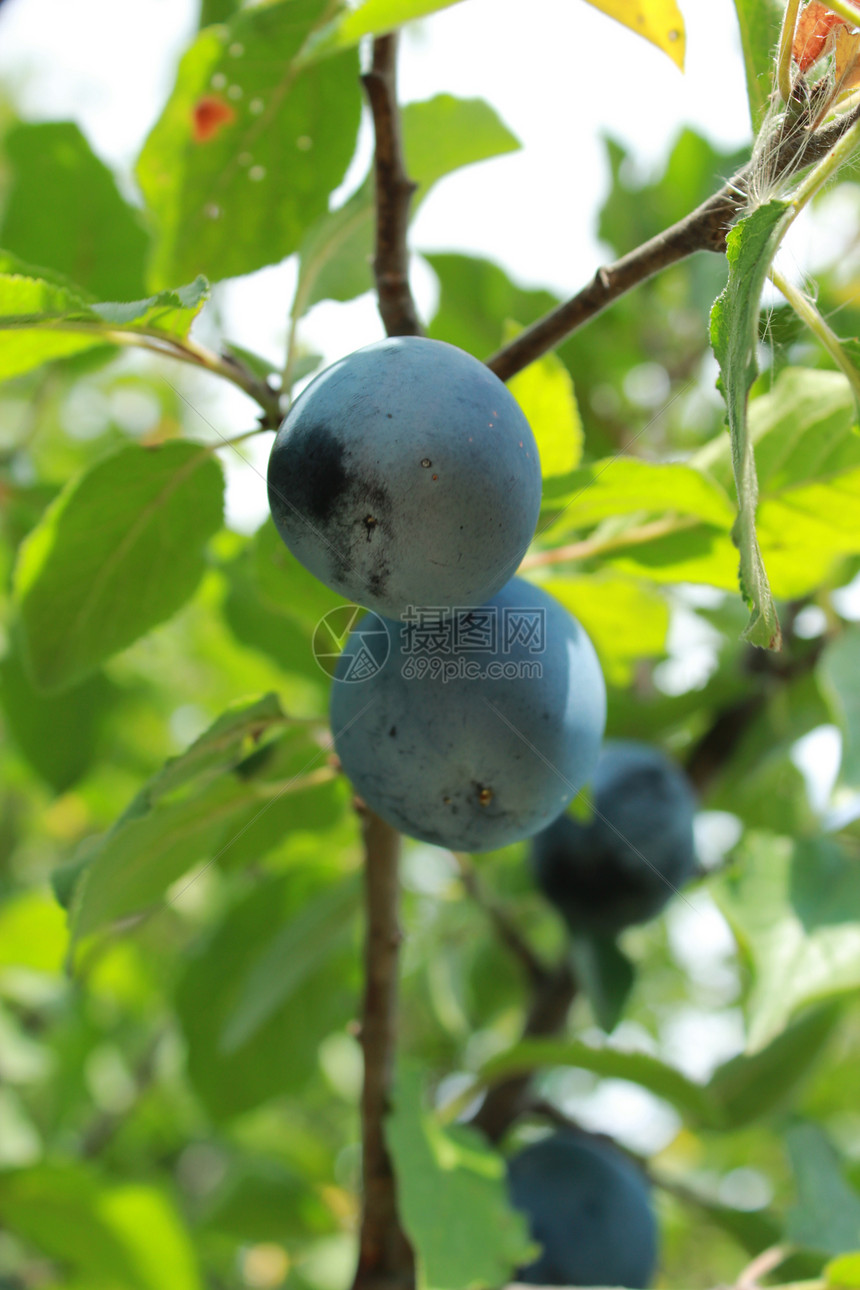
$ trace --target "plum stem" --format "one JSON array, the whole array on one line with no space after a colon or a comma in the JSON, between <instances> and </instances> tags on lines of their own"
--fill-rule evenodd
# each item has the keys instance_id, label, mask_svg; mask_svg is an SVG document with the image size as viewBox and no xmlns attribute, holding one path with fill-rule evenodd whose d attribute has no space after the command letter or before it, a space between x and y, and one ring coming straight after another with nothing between
<instances>
[{"instance_id":1,"label":"plum stem","mask_svg":"<svg viewBox=\"0 0 860 1290\"><path fill-rule=\"evenodd\" d=\"M487 366L504 382L557 345L631 289L699 250L725 253L726 237L733 222L747 207L751 180L755 177L756 157L688 215L614 262L598 269L589 284L531 325L486 360ZM775 184L825 157L860 118L860 107L816 131L800 128L784 133L778 122L772 142L765 147Z\"/></svg>"},{"instance_id":2,"label":"plum stem","mask_svg":"<svg viewBox=\"0 0 860 1290\"><path fill-rule=\"evenodd\" d=\"M484 911L501 941L519 963L533 989L540 989L552 974L510 918L506 910L485 893L469 856L458 852L453 853L464 889L474 902Z\"/></svg>"},{"instance_id":3,"label":"plum stem","mask_svg":"<svg viewBox=\"0 0 860 1290\"><path fill-rule=\"evenodd\" d=\"M375 137L374 173L375 179L376 231L374 270L379 310L388 336L421 335L422 330L409 282L409 258L407 235L411 200L417 186L407 175L403 153L401 124L396 92L397 33L391 33L374 39L371 68L362 78L372 113Z\"/></svg>"},{"instance_id":4,"label":"plum stem","mask_svg":"<svg viewBox=\"0 0 860 1290\"><path fill-rule=\"evenodd\" d=\"M362 1139L362 1207L358 1263L352 1290L412 1290L415 1285L415 1255L398 1216L395 1176L383 1131L391 1093L397 1025L398 958L402 935L399 925L399 880L400 834L363 805L360 810L365 852L364 878L367 919L364 959L365 983L360 1034L364 1060L364 1076L361 1103Z\"/></svg>"}]
</instances>

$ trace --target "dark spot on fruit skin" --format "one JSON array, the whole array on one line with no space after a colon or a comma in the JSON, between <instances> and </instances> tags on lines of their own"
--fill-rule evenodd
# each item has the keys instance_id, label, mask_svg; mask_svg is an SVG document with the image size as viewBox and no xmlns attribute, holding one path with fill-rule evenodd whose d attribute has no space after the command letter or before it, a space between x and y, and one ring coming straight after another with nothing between
<instances>
[{"instance_id":1,"label":"dark spot on fruit skin","mask_svg":"<svg viewBox=\"0 0 860 1290\"><path fill-rule=\"evenodd\" d=\"M378 522L372 515L367 515L364 520L364 525L367 531L367 541L370 542L372 532Z\"/></svg>"},{"instance_id":2,"label":"dark spot on fruit skin","mask_svg":"<svg viewBox=\"0 0 860 1290\"><path fill-rule=\"evenodd\" d=\"M303 470L293 475L289 482L292 506L318 524L326 525L343 505L344 498L353 482L348 465L348 455L341 440L324 424L316 424L306 428L301 435L304 443L302 458ZM278 505L277 492L274 505Z\"/></svg>"},{"instance_id":3,"label":"dark spot on fruit skin","mask_svg":"<svg viewBox=\"0 0 860 1290\"><path fill-rule=\"evenodd\" d=\"M393 738L396 737L397 729L396 731L396 726L392 726L388 732L389 736Z\"/></svg>"},{"instance_id":4,"label":"dark spot on fruit skin","mask_svg":"<svg viewBox=\"0 0 860 1290\"><path fill-rule=\"evenodd\" d=\"M494 794L492 789L488 786L476 783L475 788L478 801L481 806L487 806L492 802Z\"/></svg>"}]
</instances>

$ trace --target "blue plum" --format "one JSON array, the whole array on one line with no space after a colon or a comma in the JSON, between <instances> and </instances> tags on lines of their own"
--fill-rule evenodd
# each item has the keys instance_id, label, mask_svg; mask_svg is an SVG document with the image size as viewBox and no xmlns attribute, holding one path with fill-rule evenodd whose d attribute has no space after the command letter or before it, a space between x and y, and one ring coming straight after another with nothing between
<instances>
[{"instance_id":1,"label":"blue plum","mask_svg":"<svg viewBox=\"0 0 860 1290\"><path fill-rule=\"evenodd\" d=\"M331 699L331 723L337 753L358 794L387 822L414 838L459 851L495 849L530 836L554 820L593 771L603 734L606 697L602 672L591 643L579 623L544 590L516 577L484 606L428 622L420 616L399 624L368 613L351 635L338 663Z\"/></svg>"},{"instance_id":2,"label":"blue plum","mask_svg":"<svg viewBox=\"0 0 860 1290\"><path fill-rule=\"evenodd\" d=\"M653 1277L657 1255L657 1229L648 1182L639 1168L614 1146L583 1133L564 1130L523 1148L508 1164L509 1188L512 1204L526 1214L533 1238L544 1247L536 1261L518 1272L517 1279L530 1284L585 1286L621 1286L636 1290L646 1287Z\"/></svg>"},{"instance_id":3,"label":"blue plum","mask_svg":"<svg viewBox=\"0 0 860 1290\"><path fill-rule=\"evenodd\" d=\"M384 616L397 619L408 606L470 606L484 603L514 574L534 533L540 505L541 478L538 448L524 414L503 383L482 362L446 342L417 337L389 338L352 353L320 374L297 399L276 435L268 467L269 505L278 533L298 560L328 587Z\"/></svg>"},{"instance_id":4,"label":"blue plum","mask_svg":"<svg viewBox=\"0 0 860 1290\"><path fill-rule=\"evenodd\" d=\"M695 865L693 824L696 804L692 789L682 769L658 749L637 741L607 741L601 753L592 782L594 813L587 823L564 814L533 840L533 861L539 886L573 929L615 934L627 926L655 917L690 876Z\"/></svg>"}]
</instances>

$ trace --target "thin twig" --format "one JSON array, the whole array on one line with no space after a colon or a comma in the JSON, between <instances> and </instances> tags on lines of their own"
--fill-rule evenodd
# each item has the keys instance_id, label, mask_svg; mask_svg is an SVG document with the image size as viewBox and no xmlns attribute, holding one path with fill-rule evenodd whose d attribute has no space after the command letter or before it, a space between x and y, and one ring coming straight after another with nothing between
<instances>
[{"instance_id":1,"label":"thin twig","mask_svg":"<svg viewBox=\"0 0 860 1290\"><path fill-rule=\"evenodd\" d=\"M401 933L398 921L400 836L394 829L369 810L361 808L365 854L365 898L367 921L364 964L365 986L360 1037L364 1059L364 1078L361 1102L362 1138L362 1210L358 1264L352 1290L413 1290L415 1283L414 1253L398 1217L395 1178L384 1135L384 1120L389 1108L396 1040L397 977Z\"/></svg>"},{"instance_id":2,"label":"thin twig","mask_svg":"<svg viewBox=\"0 0 860 1290\"><path fill-rule=\"evenodd\" d=\"M408 178L404 164L400 120L396 95L397 33L392 33L373 40L372 68L362 78L373 116L375 139L376 244L373 265L380 313L388 336L420 335L422 331L409 283L407 234L410 202L417 186Z\"/></svg>"},{"instance_id":3,"label":"thin twig","mask_svg":"<svg viewBox=\"0 0 860 1290\"><path fill-rule=\"evenodd\" d=\"M761 1278L770 1274L785 1262L790 1251L788 1246L775 1244L757 1255L740 1273L735 1284L736 1290L756 1290L760 1283Z\"/></svg>"},{"instance_id":4,"label":"thin twig","mask_svg":"<svg viewBox=\"0 0 860 1290\"><path fill-rule=\"evenodd\" d=\"M691 748L685 759L685 772L699 795L709 791L725 766L732 760L739 746L757 720L762 716L772 696L780 686L788 684L813 671L831 637L827 632L800 652L793 652L797 642L792 625L803 602L795 602L788 611L785 633L786 649L778 655L750 648L745 659L747 671L758 679L758 684L752 693L747 692L717 711L712 723Z\"/></svg>"},{"instance_id":5,"label":"thin twig","mask_svg":"<svg viewBox=\"0 0 860 1290\"><path fill-rule=\"evenodd\" d=\"M132 1073L133 1090L128 1106L121 1111L101 1111L84 1130L78 1153L85 1159L94 1159L101 1155L156 1080L159 1047L164 1036L160 1031L148 1044L136 1064Z\"/></svg>"},{"instance_id":6,"label":"thin twig","mask_svg":"<svg viewBox=\"0 0 860 1290\"><path fill-rule=\"evenodd\" d=\"M506 910L485 893L469 857L461 853L453 852L463 886L471 898L487 915L501 941L520 965L533 988L537 989L546 983L551 973L510 918Z\"/></svg>"},{"instance_id":7,"label":"thin twig","mask_svg":"<svg viewBox=\"0 0 860 1290\"><path fill-rule=\"evenodd\" d=\"M554 1036L563 1029L571 1005L577 993L577 982L566 959L552 972L548 974L534 992L522 1033L522 1039ZM490 1089L469 1123L481 1130L491 1142L498 1143L526 1107L526 1097L531 1080L531 1074L511 1076Z\"/></svg>"},{"instance_id":8,"label":"thin twig","mask_svg":"<svg viewBox=\"0 0 860 1290\"><path fill-rule=\"evenodd\" d=\"M747 204L747 194L754 167L748 163L719 190L688 215L608 266L600 267L588 285L526 329L485 362L504 382L554 347L620 297L664 269L701 250L723 253L731 225ZM857 109L813 134L800 127L783 136L778 126L772 161L773 182L821 159L845 135L858 118Z\"/></svg>"},{"instance_id":9,"label":"thin twig","mask_svg":"<svg viewBox=\"0 0 860 1290\"><path fill-rule=\"evenodd\" d=\"M658 538L675 534L697 526L703 522L697 517L677 517L672 515L667 517L630 527L622 532L605 537L595 535L565 546L537 550L525 557L520 566L520 571L574 561L579 561L616 550L648 543Z\"/></svg>"}]
</instances>

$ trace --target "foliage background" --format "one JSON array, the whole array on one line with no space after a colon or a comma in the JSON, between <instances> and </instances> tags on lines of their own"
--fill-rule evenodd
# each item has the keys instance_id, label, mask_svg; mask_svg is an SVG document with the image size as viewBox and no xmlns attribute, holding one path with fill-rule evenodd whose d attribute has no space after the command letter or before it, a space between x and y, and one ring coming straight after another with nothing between
<instances>
[{"instance_id":1,"label":"foliage background","mask_svg":"<svg viewBox=\"0 0 860 1290\"><path fill-rule=\"evenodd\" d=\"M194 375L163 354L224 371L222 316L203 285L297 255L288 382L314 370L300 319L315 300L348 301L369 289L372 204L360 172L346 204L327 212L350 161L359 125L358 51L293 62L322 6L294 0L245 11L206 3L202 34L182 61L173 93L136 166L115 180L74 125L20 120L11 90L2 107L0 403L3 653L0 851L0 1273L9 1286L152 1290L291 1285L336 1290L351 1280L357 1216L361 845L348 794L327 760L327 680L309 650L315 622L337 600L292 565L268 524L251 534L221 525L224 462L258 440L226 446ZM698 256L642 286L513 382L542 442L547 523L532 568L590 630L610 684L610 732L657 741L689 766L701 789L701 878L655 923L626 932L621 946L636 975L626 1003L609 978L578 996L561 1046L516 1055L528 989L448 855L410 844L404 857L403 1070L392 1139L404 1193L439 1170L453 1213L417 1201L408 1213L431 1286L501 1282L518 1260L522 1236L504 1206L500 1156L461 1146L425 1114L523 1062L539 1067L538 1092L553 1107L648 1158L664 1237L660 1283L694 1287L734 1281L744 1262L778 1240L796 1246L778 1277L816 1275L827 1257L860 1247L860 1121L857 1104L860 895L853 802L860 772L856 409L848 386L783 305L767 306L752 410L761 492L759 535L789 641L776 663L741 643L731 466L706 329L709 308L726 280L723 258ZM611 183L599 215L598 238L618 256L688 212L744 160L688 129L651 175L617 141L605 141ZM439 285L427 330L484 357L557 302L552 291L512 279L492 258L449 251L424 257ZM423 195L450 171L519 146L492 106L434 96L405 110L406 159ZM811 231L819 307L847 337L858 334L858 241L826 237L828 206L856 231L858 190L850 180L826 197ZM549 962L566 952L561 925L534 890L523 845L475 861L482 886ZM839 778L803 773L810 732L841 730ZM206 139L194 105L211 93L239 117ZM247 386L259 393L270 362L241 353ZM508 1147L542 1130L545 1113L519 1123ZM545 553L573 543L577 560L545 563ZM604 20L607 44L631 37ZM772 23L767 4L737 6Z\"/></svg>"}]
</instances>

